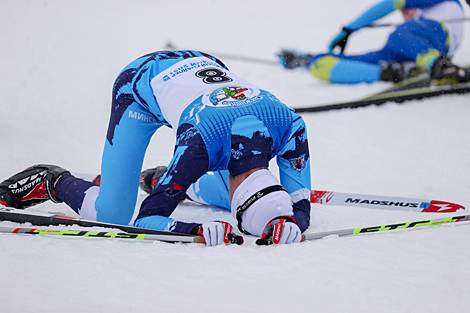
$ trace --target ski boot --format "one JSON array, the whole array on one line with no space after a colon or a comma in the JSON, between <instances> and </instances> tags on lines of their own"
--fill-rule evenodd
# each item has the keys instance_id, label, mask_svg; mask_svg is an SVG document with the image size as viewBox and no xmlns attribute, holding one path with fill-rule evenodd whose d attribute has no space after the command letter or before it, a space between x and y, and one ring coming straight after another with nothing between
<instances>
[{"instance_id":1,"label":"ski boot","mask_svg":"<svg viewBox=\"0 0 470 313\"><path fill-rule=\"evenodd\" d=\"M153 190L157 184L159 179L163 175L167 168L166 166L157 166L157 167L145 170L141 173L140 181L139 185L142 190L150 194Z\"/></svg>"},{"instance_id":2,"label":"ski boot","mask_svg":"<svg viewBox=\"0 0 470 313\"><path fill-rule=\"evenodd\" d=\"M396 83L412 77L415 77L425 72L425 71L421 69L413 62L394 62L390 63L385 63L381 64L381 68L380 79L383 81L392 82Z\"/></svg>"},{"instance_id":3,"label":"ski boot","mask_svg":"<svg viewBox=\"0 0 470 313\"><path fill-rule=\"evenodd\" d=\"M287 69L293 69L299 67L306 67L310 55L302 54L297 53L297 52L287 50L283 50L277 55L281 64L282 65Z\"/></svg>"},{"instance_id":4,"label":"ski boot","mask_svg":"<svg viewBox=\"0 0 470 313\"><path fill-rule=\"evenodd\" d=\"M19 173L0 183L0 204L4 205L4 206L22 209L39 204L48 200L49 199L55 203L59 203L64 202L58 198L55 192L55 188L59 179L67 175L70 175L70 172L58 166L39 164L30 167Z\"/></svg>"},{"instance_id":5,"label":"ski boot","mask_svg":"<svg viewBox=\"0 0 470 313\"><path fill-rule=\"evenodd\" d=\"M447 56L440 56L435 62L431 70L431 78L434 84L452 84L470 81L470 71L453 64Z\"/></svg>"}]
</instances>

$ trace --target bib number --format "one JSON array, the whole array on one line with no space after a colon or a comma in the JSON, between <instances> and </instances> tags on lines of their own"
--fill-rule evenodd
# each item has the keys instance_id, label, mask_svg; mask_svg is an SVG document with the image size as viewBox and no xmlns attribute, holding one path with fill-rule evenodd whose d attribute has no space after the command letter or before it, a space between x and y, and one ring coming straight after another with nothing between
<instances>
[{"instance_id":1,"label":"bib number","mask_svg":"<svg viewBox=\"0 0 470 313\"><path fill-rule=\"evenodd\" d=\"M201 70L195 73L196 76L203 79L203 82L207 84L222 83L231 82L232 78L228 77L225 72L220 70L221 69L214 68L211 68L207 69Z\"/></svg>"}]
</instances>

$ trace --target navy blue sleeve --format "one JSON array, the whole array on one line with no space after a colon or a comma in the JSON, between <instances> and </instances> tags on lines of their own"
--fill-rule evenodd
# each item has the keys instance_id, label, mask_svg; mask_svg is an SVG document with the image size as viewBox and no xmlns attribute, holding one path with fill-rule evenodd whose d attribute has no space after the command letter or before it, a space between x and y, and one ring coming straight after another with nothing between
<instances>
[{"instance_id":1,"label":"navy blue sleeve","mask_svg":"<svg viewBox=\"0 0 470 313\"><path fill-rule=\"evenodd\" d=\"M310 201L306 200L302 200L293 204L293 210L294 214L293 217L301 231L303 232L309 227L310 221L310 210L311 206Z\"/></svg>"},{"instance_id":2,"label":"navy blue sleeve","mask_svg":"<svg viewBox=\"0 0 470 313\"><path fill-rule=\"evenodd\" d=\"M308 228L310 221L310 203L311 179L309 149L307 135L307 131L305 123L301 117L295 114L291 133L285 146L277 157L277 162L280 173L280 181L291 197L293 201L293 206L294 218L302 232Z\"/></svg>"}]
</instances>

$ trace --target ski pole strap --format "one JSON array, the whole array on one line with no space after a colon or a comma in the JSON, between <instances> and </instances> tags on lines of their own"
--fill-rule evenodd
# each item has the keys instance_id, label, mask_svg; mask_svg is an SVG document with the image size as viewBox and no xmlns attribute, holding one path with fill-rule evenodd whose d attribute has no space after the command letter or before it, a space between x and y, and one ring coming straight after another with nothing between
<instances>
[{"instance_id":1,"label":"ski pole strap","mask_svg":"<svg viewBox=\"0 0 470 313\"><path fill-rule=\"evenodd\" d=\"M236 217L238 222L238 229L243 233L247 235L252 235L242 227L242 216L243 214L253 203L261 198L266 195L273 192L279 191L283 191L287 192L287 191L283 186L279 185L274 185L265 188L259 191L254 194L249 198L241 205L237 207Z\"/></svg>"}]
</instances>

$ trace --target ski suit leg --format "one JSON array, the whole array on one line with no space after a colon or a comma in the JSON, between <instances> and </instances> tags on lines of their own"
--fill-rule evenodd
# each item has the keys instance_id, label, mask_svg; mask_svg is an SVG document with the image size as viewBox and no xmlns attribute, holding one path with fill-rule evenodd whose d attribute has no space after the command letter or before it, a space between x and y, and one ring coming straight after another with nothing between
<instances>
[{"instance_id":1,"label":"ski suit leg","mask_svg":"<svg viewBox=\"0 0 470 313\"><path fill-rule=\"evenodd\" d=\"M101 172L101 183L99 187L89 182L70 176L60 181L56 189L62 200L83 217L100 221L126 225L130 223L135 211L141 170L145 153L152 136L158 128L162 126L149 112L141 107L134 99L132 87L132 71L124 70L117 78L113 88L113 98L109 125L104 149L102 157Z\"/></svg>"},{"instance_id":2,"label":"ski suit leg","mask_svg":"<svg viewBox=\"0 0 470 313\"><path fill-rule=\"evenodd\" d=\"M128 224L131 220L134 213L137 197L141 170L146 150L152 136L159 127L150 114L140 107L137 103L133 102L125 111L118 125L115 126L113 141L106 140L105 146L102 158L101 173L101 185L99 195L96 202L97 220L106 222Z\"/></svg>"},{"instance_id":3,"label":"ski suit leg","mask_svg":"<svg viewBox=\"0 0 470 313\"><path fill-rule=\"evenodd\" d=\"M220 207L225 209L230 210L228 182L229 170L221 170L219 171L210 172L204 175L195 183L190 186L186 193L189 199L198 203L212 205Z\"/></svg>"},{"instance_id":4,"label":"ski suit leg","mask_svg":"<svg viewBox=\"0 0 470 313\"><path fill-rule=\"evenodd\" d=\"M381 80L380 79L380 73L381 69L379 65L361 61L355 61L343 55L324 54L311 57L307 63L307 67L313 76L317 78L331 83L344 84L352 84L364 82L369 83Z\"/></svg>"}]
</instances>

